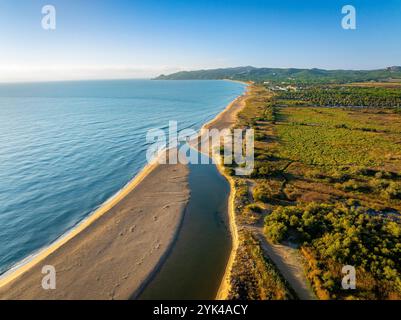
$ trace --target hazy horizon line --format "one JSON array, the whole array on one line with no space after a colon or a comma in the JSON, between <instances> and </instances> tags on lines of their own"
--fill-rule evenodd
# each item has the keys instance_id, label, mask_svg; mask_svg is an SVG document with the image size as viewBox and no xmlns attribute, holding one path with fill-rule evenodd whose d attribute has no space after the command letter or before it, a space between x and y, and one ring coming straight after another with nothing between
<instances>
[{"instance_id":1,"label":"hazy horizon line","mask_svg":"<svg viewBox=\"0 0 401 320\"><path fill-rule=\"evenodd\" d=\"M207 70L230 69L250 67L258 69L290 69L309 70L316 69L330 71L367 71L384 70L391 67L399 67L401 64L397 65L388 65L383 67L367 68L335 68L313 67L284 67L254 66L250 65L211 67L190 67L186 68L178 67L124 67L120 66L110 67L50 67L46 68L38 67L23 68L19 67L15 69L8 67L0 67L0 71L8 70L9 73L15 70L17 74L9 79L0 79L0 84L31 83L67 82L82 81L96 81L119 80L150 80L161 75L168 75L180 72L207 71ZM24 72L28 72L34 70L40 74L35 78L34 76L28 77L21 74L19 78L19 73ZM41 73L44 70L57 73L52 76L48 75L41 76ZM68 76L63 77L58 74L61 72L72 71L76 71ZM101 74L105 72L113 71L118 73L112 75ZM124 75L120 73L132 73L129 75ZM83 74L89 71L93 73ZM80 77L78 73L83 73ZM133 73L138 73L138 75L132 74Z\"/></svg>"}]
</instances>

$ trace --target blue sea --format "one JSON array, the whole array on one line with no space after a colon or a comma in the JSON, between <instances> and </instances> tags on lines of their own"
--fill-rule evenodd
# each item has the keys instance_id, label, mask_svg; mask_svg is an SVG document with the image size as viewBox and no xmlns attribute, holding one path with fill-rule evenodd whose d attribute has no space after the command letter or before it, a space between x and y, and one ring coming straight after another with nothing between
<instances>
[{"instance_id":1,"label":"blue sea","mask_svg":"<svg viewBox=\"0 0 401 320\"><path fill-rule=\"evenodd\" d=\"M4 272L23 259L47 246L75 226L130 181L146 164L146 134L149 129L160 128L166 130L170 120L178 121L179 129L190 128L197 130L206 122L213 118L226 107L229 102L244 92L245 86L239 83L224 81L167 81L145 80L111 80L107 81L81 81L42 83L0 84L0 274Z\"/></svg>"}]
</instances>

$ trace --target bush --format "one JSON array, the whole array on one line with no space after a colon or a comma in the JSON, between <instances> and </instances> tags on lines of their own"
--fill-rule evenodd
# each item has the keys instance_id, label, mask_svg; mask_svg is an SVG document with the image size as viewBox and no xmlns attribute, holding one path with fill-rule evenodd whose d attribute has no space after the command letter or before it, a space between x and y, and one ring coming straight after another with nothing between
<instances>
[{"instance_id":1,"label":"bush","mask_svg":"<svg viewBox=\"0 0 401 320\"><path fill-rule=\"evenodd\" d=\"M364 182L362 182L352 179L342 184L341 187L344 191L352 191L367 192L371 191L371 187L367 184Z\"/></svg>"},{"instance_id":2,"label":"bush","mask_svg":"<svg viewBox=\"0 0 401 320\"><path fill-rule=\"evenodd\" d=\"M266 140L267 136L266 134L262 133L255 133L255 141L262 141Z\"/></svg>"},{"instance_id":3,"label":"bush","mask_svg":"<svg viewBox=\"0 0 401 320\"><path fill-rule=\"evenodd\" d=\"M397 174L393 172L382 171L378 171L377 173L376 171L375 177L378 179L393 179L397 177Z\"/></svg>"},{"instance_id":4,"label":"bush","mask_svg":"<svg viewBox=\"0 0 401 320\"><path fill-rule=\"evenodd\" d=\"M354 173L357 175L365 176L370 177L372 177L376 175L378 171L373 169L362 167L364 168L358 168L354 169Z\"/></svg>"},{"instance_id":5,"label":"bush","mask_svg":"<svg viewBox=\"0 0 401 320\"><path fill-rule=\"evenodd\" d=\"M348 173L345 173L341 171L336 171L330 175L329 180L332 182L345 182L352 178L351 177Z\"/></svg>"},{"instance_id":6,"label":"bush","mask_svg":"<svg viewBox=\"0 0 401 320\"><path fill-rule=\"evenodd\" d=\"M369 214L368 209L347 204L321 204L312 203L305 205L279 207L265 218L265 234L271 241L280 242L296 238L304 247L308 247L318 261L315 267L315 273L324 288L330 292L330 296L345 294L330 281L335 277L336 282L341 283L341 269L335 271L332 266L352 265L364 274L364 279L372 278L376 289L365 287L364 291L354 292L358 298L363 298L367 294L374 294L377 298L395 296L401 296L401 270L401 238L401 224L398 220L393 221L383 216ZM331 274L324 274L319 270L331 271ZM395 190L401 191L394 186Z\"/></svg>"},{"instance_id":7,"label":"bush","mask_svg":"<svg viewBox=\"0 0 401 320\"><path fill-rule=\"evenodd\" d=\"M261 178L266 177L272 174L273 172L273 171L269 163L267 162L256 162L255 166L251 175L251 178Z\"/></svg>"},{"instance_id":8,"label":"bush","mask_svg":"<svg viewBox=\"0 0 401 320\"><path fill-rule=\"evenodd\" d=\"M262 207L256 204L249 204L246 208L256 213L261 213L263 209L262 208Z\"/></svg>"},{"instance_id":9,"label":"bush","mask_svg":"<svg viewBox=\"0 0 401 320\"><path fill-rule=\"evenodd\" d=\"M235 169L231 167L225 167L225 171L227 175L231 176L235 176Z\"/></svg>"},{"instance_id":10,"label":"bush","mask_svg":"<svg viewBox=\"0 0 401 320\"><path fill-rule=\"evenodd\" d=\"M307 178L314 179L319 179L321 180L326 178L326 174L325 176L321 171L317 170L310 170L312 171L307 171L305 175Z\"/></svg>"},{"instance_id":11,"label":"bush","mask_svg":"<svg viewBox=\"0 0 401 320\"><path fill-rule=\"evenodd\" d=\"M370 186L377 190L383 190L387 188L390 184L390 182L386 180L382 179L381 179L376 178L369 181Z\"/></svg>"},{"instance_id":12,"label":"bush","mask_svg":"<svg viewBox=\"0 0 401 320\"><path fill-rule=\"evenodd\" d=\"M388 187L384 192L385 197L388 199L396 199L400 200L401 198L401 183L391 182Z\"/></svg>"},{"instance_id":13,"label":"bush","mask_svg":"<svg viewBox=\"0 0 401 320\"><path fill-rule=\"evenodd\" d=\"M272 188L266 183L261 183L256 186L253 191L253 197L255 201L260 201L266 203L267 203L277 196L277 194L273 192Z\"/></svg>"},{"instance_id":14,"label":"bush","mask_svg":"<svg viewBox=\"0 0 401 320\"><path fill-rule=\"evenodd\" d=\"M284 223L276 223L265 227L265 233L268 239L275 243L278 243L284 241L288 236L288 228L286 227Z\"/></svg>"}]
</instances>

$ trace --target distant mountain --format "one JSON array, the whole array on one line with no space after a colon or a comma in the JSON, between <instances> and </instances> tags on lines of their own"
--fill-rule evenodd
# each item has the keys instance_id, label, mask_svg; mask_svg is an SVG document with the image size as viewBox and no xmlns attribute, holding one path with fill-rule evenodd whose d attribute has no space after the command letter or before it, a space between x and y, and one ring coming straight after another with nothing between
<instances>
[{"instance_id":1,"label":"distant mountain","mask_svg":"<svg viewBox=\"0 0 401 320\"><path fill-rule=\"evenodd\" d=\"M401 66L391 66L393 67L388 67L387 70L391 72L401 72Z\"/></svg>"},{"instance_id":2,"label":"distant mountain","mask_svg":"<svg viewBox=\"0 0 401 320\"><path fill-rule=\"evenodd\" d=\"M250 66L244 66L246 67L226 68L191 71L183 71L167 75L160 75L156 80L206 80L225 79L260 82L266 81L279 82L314 83L343 83L359 81L380 81L394 79L401 79L401 67L397 66L389 67L385 69L371 70L339 70L309 69L304 69L290 68L286 69L280 68L257 68Z\"/></svg>"}]
</instances>

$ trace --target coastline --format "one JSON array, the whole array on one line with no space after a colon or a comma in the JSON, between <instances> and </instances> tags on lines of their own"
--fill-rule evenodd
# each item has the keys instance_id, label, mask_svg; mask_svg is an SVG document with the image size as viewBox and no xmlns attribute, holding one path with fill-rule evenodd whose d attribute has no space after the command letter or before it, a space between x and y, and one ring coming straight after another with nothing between
<instances>
[{"instance_id":1,"label":"coastline","mask_svg":"<svg viewBox=\"0 0 401 320\"><path fill-rule=\"evenodd\" d=\"M44 277L38 269L41 263L48 265L48 260L52 260L53 256L61 251L70 249L64 247L69 247L73 241L75 248L85 246L88 238L98 222L106 216L110 216L112 211L129 197L135 190L146 185L146 181L150 175L158 175L165 178L171 177L172 173L165 172L162 168L165 165L159 165L156 161L145 166L128 184L85 219L72 229L48 246L22 261L13 268L0 277L0 299L8 298L15 299L55 299L60 297L53 294L37 295L44 291L38 284L35 290L28 292L25 282L35 283ZM160 230L155 230L161 233L166 233L170 235L166 242L162 248L158 247L162 252L156 258L151 267L147 271L145 276L142 274L140 281L135 281L135 289L131 286L133 290L129 293L125 287L124 295L113 294L112 298L131 298L143 288L147 281L158 269L166 257L173 244L181 224L183 218L184 212L189 196L189 192L187 184L188 170L187 166L181 165L181 168L175 168L172 172L179 172L179 191L180 195L176 201L174 210L168 210L176 212L170 214L175 222L170 224L167 231L165 227ZM204 125L201 129L219 124L224 116L230 111L243 96L243 95L233 101L221 112L213 119ZM77 299L84 297L88 298L87 293L80 292L77 296L74 292L69 295L65 298ZM230 227L233 238L233 242L236 234L235 223L233 225L230 213ZM230 196L230 204L232 201L232 193L233 187L230 182L231 189ZM164 197L167 202L171 202L170 196ZM56 262L60 263L63 257L59 258ZM147 192L142 190L142 197ZM78 262L80 257L75 256ZM105 298L102 295L98 298ZM112 220L113 216L108 218ZM222 173L221 168L218 169Z\"/></svg>"},{"instance_id":2,"label":"coastline","mask_svg":"<svg viewBox=\"0 0 401 320\"><path fill-rule=\"evenodd\" d=\"M216 300L226 300L228 296L231 286L230 281L231 271L236 255L239 243L238 240L238 229L236 219L234 202L236 193L235 182L233 178L225 172L224 164L218 161L216 161L217 168L221 175L224 176L229 183L230 187L230 193L228 207L229 226L232 239L232 247L226 269L216 296ZM249 92L249 87L247 87L246 92L235 100L217 117L209 124L204 127L209 129L219 125L221 130L221 123L218 122L223 118L226 117L230 118L228 127L226 119L225 128L232 128L236 121L237 115L243 108Z\"/></svg>"},{"instance_id":3,"label":"coastline","mask_svg":"<svg viewBox=\"0 0 401 320\"><path fill-rule=\"evenodd\" d=\"M122 199L142 181L157 165L155 162L145 166L137 175L120 190L117 193L107 200L97 209L73 228L62 235L48 246L37 251L21 261L0 276L0 289L15 279L48 256L70 240L79 233L83 231Z\"/></svg>"},{"instance_id":4,"label":"coastline","mask_svg":"<svg viewBox=\"0 0 401 320\"><path fill-rule=\"evenodd\" d=\"M138 292L157 269L166 257L173 244L183 218L185 208L189 199L189 190L187 182L188 168L183 165L162 165L154 164L147 167L116 197L61 240L53 244L23 266L17 269L5 278L0 289L0 299L24 300L29 299L69 300L82 299L130 299ZM43 265L51 265L55 267L57 275L57 290L44 290L40 287L43 276L42 271Z\"/></svg>"},{"instance_id":5,"label":"coastline","mask_svg":"<svg viewBox=\"0 0 401 320\"><path fill-rule=\"evenodd\" d=\"M223 277L216 296L215 300L225 300L229 294L230 286L230 277L233 264L235 259L238 246L238 231L235 213L235 206L234 204L236 191L234 178L226 174L224 165L217 159L215 154L212 153L217 168L219 172L228 182L230 186L230 193L228 203L228 217L230 233L232 238L232 246ZM251 83L240 82L247 85L245 93L234 100L219 114L214 119L207 123L202 127L195 147L196 147L200 153L199 142L206 138L202 136L204 129L219 129L219 130L232 128L237 119L237 115L243 108L249 93ZM231 82L235 80L227 80Z\"/></svg>"}]
</instances>

